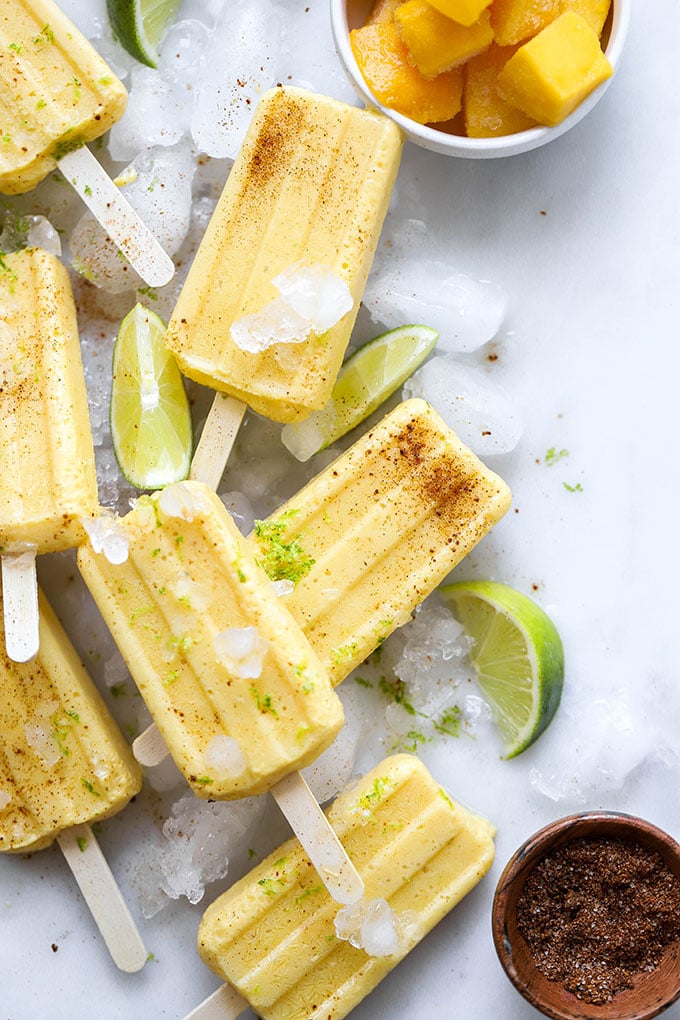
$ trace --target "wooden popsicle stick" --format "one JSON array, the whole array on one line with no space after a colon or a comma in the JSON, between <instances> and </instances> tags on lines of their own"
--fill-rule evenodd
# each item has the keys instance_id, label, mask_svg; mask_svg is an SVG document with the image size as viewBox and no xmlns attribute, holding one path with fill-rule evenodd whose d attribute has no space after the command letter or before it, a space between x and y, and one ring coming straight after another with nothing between
<instances>
[{"instance_id":1,"label":"wooden popsicle stick","mask_svg":"<svg viewBox=\"0 0 680 1020\"><path fill-rule=\"evenodd\" d=\"M364 883L301 773L295 771L280 781L270 791L307 854L332 898L343 905L357 902L364 895Z\"/></svg>"},{"instance_id":2,"label":"wooden popsicle stick","mask_svg":"<svg viewBox=\"0 0 680 1020\"><path fill-rule=\"evenodd\" d=\"M132 748L133 754L138 763L144 767L152 767L158 765L169 756L169 752L161 734L156 725L152 724L133 741Z\"/></svg>"},{"instance_id":3,"label":"wooden popsicle stick","mask_svg":"<svg viewBox=\"0 0 680 1020\"><path fill-rule=\"evenodd\" d=\"M71 870L116 965L120 970L130 973L138 972L148 960L148 953L122 895L89 825L81 824L64 831L57 836L57 841Z\"/></svg>"},{"instance_id":4,"label":"wooden popsicle stick","mask_svg":"<svg viewBox=\"0 0 680 1020\"><path fill-rule=\"evenodd\" d=\"M215 396L192 460L189 478L200 481L216 491L223 474L240 426L248 406L236 398L218 392Z\"/></svg>"},{"instance_id":5,"label":"wooden popsicle stick","mask_svg":"<svg viewBox=\"0 0 680 1020\"><path fill-rule=\"evenodd\" d=\"M27 662L36 655L39 649L39 623L38 594L36 568L36 551L34 549L10 555L2 555L2 589L6 652L10 659L17 662Z\"/></svg>"},{"instance_id":6,"label":"wooden popsicle stick","mask_svg":"<svg viewBox=\"0 0 680 1020\"><path fill-rule=\"evenodd\" d=\"M58 163L59 170L73 187L140 277L150 286L162 286L171 280L175 271L174 263L87 147L83 146L63 157Z\"/></svg>"},{"instance_id":7,"label":"wooden popsicle stick","mask_svg":"<svg viewBox=\"0 0 680 1020\"><path fill-rule=\"evenodd\" d=\"M234 1020L249 1008L249 1003L233 988L229 984L225 984L220 987L193 1010L185 1016L184 1020Z\"/></svg>"}]
</instances>

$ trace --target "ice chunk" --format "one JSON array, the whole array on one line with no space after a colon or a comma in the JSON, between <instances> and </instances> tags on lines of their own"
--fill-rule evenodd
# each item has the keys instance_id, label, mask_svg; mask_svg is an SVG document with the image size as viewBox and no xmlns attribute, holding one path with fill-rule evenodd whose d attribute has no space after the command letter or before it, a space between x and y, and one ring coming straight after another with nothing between
<instances>
[{"instance_id":1,"label":"ice chunk","mask_svg":"<svg viewBox=\"0 0 680 1020\"><path fill-rule=\"evenodd\" d=\"M34 749L46 767L52 767L61 759L62 753L52 717L59 711L59 703L55 701L42 701L36 706L34 714L28 722L24 724L24 728L27 744Z\"/></svg>"},{"instance_id":2,"label":"ice chunk","mask_svg":"<svg viewBox=\"0 0 680 1020\"><path fill-rule=\"evenodd\" d=\"M353 299L347 283L333 272L329 266L319 264L308 267L300 264L289 267L272 280L273 284L288 303L301 317L309 321L312 330L318 334L325 332L341 320L353 308Z\"/></svg>"},{"instance_id":3,"label":"ice chunk","mask_svg":"<svg viewBox=\"0 0 680 1020\"><path fill-rule=\"evenodd\" d=\"M153 917L171 899L185 897L194 905L203 898L206 885L225 876L228 871L230 858L241 850L259 821L264 808L265 798L249 798L233 802L207 802L187 795L173 805L171 815L163 825L163 846L147 846L140 856L137 879L141 895L144 917Z\"/></svg>"},{"instance_id":4,"label":"ice chunk","mask_svg":"<svg viewBox=\"0 0 680 1020\"><path fill-rule=\"evenodd\" d=\"M246 767L247 763L239 744L237 740L226 735L216 735L210 742L206 751L205 760L208 770L220 778L235 777L241 775Z\"/></svg>"},{"instance_id":5,"label":"ice chunk","mask_svg":"<svg viewBox=\"0 0 680 1020\"><path fill-rule=\"evenodd\" d=\"M156 70L144 66L136 65L131 75L128 101L125 116L112 127L109 136L109 150L112 158L117 161L130 161L147 148L174 145L182 138L185 130L182 120L181 104L173 85Z\"/></svg>"},{"instance_id":6,"label":"ice chunk","mask_svg":"<svg viewBox=\"0 0 680 1020\"><path fill-rule=\"evenodd\" d=\"M214 649L219 662L231 673L238 677L246 679L256 679L261 676L264 660L270 644L263 638L255 627L249 626L244 628L230 628L216 635L213 640Z\"/></svg>"},{"instance_id":7,"label":"ice chunk","mask_svg":"<svg viewBox=\"0 0 680 1020\"><path fill-rule=\"evenodd\" d=\"M231 327L231 338L242 350L257 353L277 344L301 343L312 333L322 334L342 319L353 306L353 300L347 284L328 267L323 265L305 266L297 264L287 268L271 281L282 295L268 303L258 312L247 315L234 322Z\"/></svg>"},{"instance_id":8,"label":"ice chunk","mask_svg":"<svg viewBox=\"0 0 680 1020\"><path fill-rule=\"evenodd\" d=\"M287 301L280 297L268 303L258 312L244 316L232 323L230 330L231 338L240 349L252 353L259 353L277 344L302 343L311 331L311 324L291 308Z\"/></svg>"},{"instance_id":9,"label":"ice chunk","mask_svg":"<svg viewBox=\"0 0 680 1020\"><path fill-rule=\"evenodd\" d=\"M94 518L81 518L81 522L96 553L102 553L111 564L118 565L127 562L129 551L129 544L127 536L120 526L117 516L112 512L102 508L98 517Z\"/></svg>"},{"instance_id":10,"label":"ice chunk","mask_svg":"<svg viewBox=\"0 0 680 1020\"><path fill-rule=\"evenodd\" d=\"M4 810L7 806L11 803L12 799L11 795L6 791L0 788L0 811Z\"/></svg>"},{"instance_id":11,"label":"ice chunk","mask_svg":"<svg viewBox=\"0 0 680 1020\"><path fill-rule=\"evenodd\" d=\"M389 260L370 276L363 300L373 319L392 329L406 322L423 322L439 331L438 349L448 352L470 352L492 339L498 333L506 313L507 297L502 288L492 282L475 280L436 260L416 258L411 254Z\"/></svg>"},{"instance_id":12,"label":"ice chunk","mask_svg":"<svg viewBox=\"0 0 680 1020\"><path fill-rule=\"evenodd\" d=\"M293 582L287 579L281 579L276 581L270 582L277 596L284 597L291 594L294 590L295 586Z\"/></svg>"},{"instance_id":13,"label":"ice chunk","mask_svg":"<svg viewBox=\"0 0 680 1020\"><path fill-rule=\"evenodd\" d=\"M450 356L440 356L432 359L420 368L404 385L404 395L411 397L421 397L431 403L462 441L479 455L502 454L513 450L521 438L523 428L519 410L502 388L490 382L480 370L465 364Z\"/></svg>"},{"instance_id":14,"label":"ice chunk","mask_svg":"<svg viewBox=\"0 0 680 1020\"><path fill-rule=\"evenodd\" d=\"M27 247L38 247L47 251L56 256L60 256L62 252L61 240L58 233L46 217L41 216L27 216L28 228L26 239Z\"/></svg>"},{"instance_id":15,"label":"ice chunk","mask_svg":"<svg viewBox=\"0 0 680 1020\"><path fill-rule=\"evenodd\" d=\"M162 490L157 500L157 505L162 514L167 517L181 519L191 523L196 515L206 512L207 508L202 495L199 491L194 491L183 483L179 482L169 485Z\"/></svg>"},{"instance_id":16,"label":"ice chunk","mask_svg":"<svg viewBox=\"0 0 680 1020\"><path fill-rule=\"evenodd\" d=\"M395 914L386 900L381 897L369 901L363 900L345 907L338 911L335 918L335 930L338 938L347 941L357 949L364 949L369 956L381 957L393 955L399 950L400 943Z\"/></svg>"},{"instance_id":17,"label":"ice chunk","mask_svg":"<svg viewBox=\"0 0 680 1020\"><path fill-rule=\"evenodd\" d=\"M180 571L172 587L173 593L183 605L190 609L194 609L200 612L205 611L211 605L211 599L209 591L205 586L191 578L189 574L184 571Z\"/></svg>"},{"instance_id":18,"label":"ice chunk","mask_svg":"<svg viewBox=\"0 0 680 1020\"><path fill-rule=\"evenodd\" d=\"M219 496L224 505L235 521L242 534L247 535L253 530L255 515L251 504L248 498L242 492L232 491L233 492L220 493Z\"/></svg>"},{"instance_id":19,"label":"ice chunk","mask_svg":"<svg viewBox=\"0 0 680 1020\"><path fill-rule=\"evenodd\" d=\"M213 157L236 157L261 91L273 86L282 78L281 45L285 13L281 5L270 0L236 0L218 13L210 37L210 45L205 51L200 83L195 93L195 102L191 122L191 134L198 149Z\"/></svg>"}]
</instances>

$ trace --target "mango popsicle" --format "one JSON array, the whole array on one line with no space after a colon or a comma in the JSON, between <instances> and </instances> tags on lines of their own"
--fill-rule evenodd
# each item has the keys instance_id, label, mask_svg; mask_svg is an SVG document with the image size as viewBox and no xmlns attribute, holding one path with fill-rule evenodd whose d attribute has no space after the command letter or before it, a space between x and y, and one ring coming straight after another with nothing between
<instances>
[{"instance_id":1,"label":"mango popsicle","mask_svg":"<svg viewBox=\"0 0 680 1020\"><path fill-rule=\"evenodd\" d=\"M141 772L132 754L44 596L40 596L41 653L29 663L16 664L0 651L0 698L3 708L3 724L0 739L0 851L15 853L34 852L58 841L118 966L125 970L138 970L146 961L146 952L89 826L122 810L141 787Z\"/></svg>"},{"instance_id":2,"label":"mango popsicle","mask_svg":"<svg viewBox=\"0 0 680 1020\"><path fill-rule=\"evenodd\" d=\"M90 543L79 550L79 567L163 736L159 758L165 755L165 745L197 796L211 799L239 798L270 791L313 859L320 875L343 903L361 896L361 881L298 770L311 762L331 743L344 721L342 706L306 639L276 594L217 495L200 482L175 483L151 497L143 497L117 527L128 548L126 561L112 563Z\"/></svg>"},{"instance_id":3,"label":"mango popsicle","mask_svg":"<svg viewBox=\"0 0 680 1020\"><path fill-rule=\"evenodd\" d=\"M84 145L102 135L123 115L127 101L127 91L106 63L52 0L3 0L0 10L0 122L3 128L0 149L0 193L19 194L32 189L52 170L59 168L139 273L149 284L164 284L173 276L174 265Z\"/></svg>"},{"instance_id":4,"label":"mango popsicle","mask_svg":"<svg viewBox=\"0 0 680 1020\"><path fill-rule=\"evenodd\" d=\"M335 684L339 683L396 629L408 621L412 613L508 510L511 496L507 485L460 442L431 406L417 398L402 403L266 521L258 522L249 542L253 554L272 581L291 586L283 600ZM154 746L150 729L140 739Z\"/></svg>"},{"instance_id":5,"label":"mango popsicle","mask_svg":"<svg viewBox=\"0 0 680 1020\"><path fill-rule=\"evenodd\" d=\"M92 517L99 508L93 446L74 303L67 272L57 258L39 249L29 249L3 256L0 265L0 538L6 606L10 606L13 588L7 574L9 566L25 564L26 584L35 592L35 575L30 556L70 548L85 538L81 518ZM36 624L25 618L6 620L10 653L28 658L36 651Z\"/></svg>"},{"instance_id":6,"label":"mango popsicle","mask_svg":"<svg viewBox=\"0 0 680 1020\"><path fill-rule=\"evenodd\" d=\"M402 142L399 130L386 118L297 88L280 87L263 94L171 319L165 341L187 376L237 398L264 415L280 422L301 418L327 401L354 323L399 164ZM324 270L319 279L309 277L311 289L323 283L327 271L346 284L350 295L349 308L331 328L295 335L294 342L276 343L257 353L242 348L234 339L233 325L248 315L261 313L281 294L279 276L298 266ZM280 311L271 312L270 333L282 324ZM259 327L266 343L267 323Z\"/></svg>"},{"instance_id":7,"label":"mango popsicle","mask_svg":"<svg viewBox=\"0 0 680 1020\"><path fill-rule=\"evenodd\" d=\"M490 868L494 856L493 825L453 801L416 758L400 754L384 761L338 798L328 811L329 819L352 855L364 879L367 902L340 912L317 882L301 847L291 839L220 897L207 910L199 927L198 946L202 960L228 984L189 1016L232 1019L250 1005L263 1020L342 1020L472 888Z\"/></svg>"},{"instance_id":8,"label":"mango popsicle","mask_svg":"<svg viewBox=\"0 0 680 1020\"><path fill-rule=\"evenodd\" d=\"M247 545L216 494L199 482L175 483L151 497L143 497L118 526L129 544L126 563L112 564L89 543L79 549L78 565L180 770L198 797L214 799L240 798L264 792L290 772L309 763L330 744L343 723L343 709L311 648L251 555Z\"/></svg>"},{"instance_id":9,"label":"mango popsicle","mask_svg":"<svg viewBox=\"0 0 680 1020\"><path fill-rule=\"evenodd\" d=\"M258 523L249 540L254 554L272 579L286 579L294 586L284 602L306 635L334 683L339 683L397 628L405 624L418 606L508 510L511 496L506 484L465 447L432 407L418 398L403 402L268 519Z\"/></svg>"}]
</instances>

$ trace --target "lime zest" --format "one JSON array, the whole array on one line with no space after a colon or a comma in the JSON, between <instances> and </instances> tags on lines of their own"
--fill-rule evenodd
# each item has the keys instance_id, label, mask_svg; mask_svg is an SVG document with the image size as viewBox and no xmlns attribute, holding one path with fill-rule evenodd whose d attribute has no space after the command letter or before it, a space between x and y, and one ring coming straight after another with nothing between
<instances>
[{"instance_id":1,"label":"lime zest","mask_svg":"<svg viewBox=\"0 0 680 1020\"><path fill-rule=\"evenodd\" d=\"M254 534L259 544L262 555L257 561L271 581L288 580L295 584L312 569L315 559L306 553L300 542L300 534L294 535L286 542L283 537L289 527L291 519L300 512L295 509L291 509L281 514L276 520L256 520L254 524Z\"/></svg>"}]
</instances>

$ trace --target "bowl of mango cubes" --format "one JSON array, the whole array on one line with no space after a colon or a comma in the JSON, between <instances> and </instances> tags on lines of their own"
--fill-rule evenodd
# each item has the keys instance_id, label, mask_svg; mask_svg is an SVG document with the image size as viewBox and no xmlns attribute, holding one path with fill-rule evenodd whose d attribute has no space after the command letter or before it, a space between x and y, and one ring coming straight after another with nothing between
<instances>
[{"instance_id":1,"label":"bowl of mango cubes","mask_svg":"<svg viewBox=\"0 0 680 1020\"><path fill-rule=\"evenodd\" d=\"M605 91L620 60L629 23L632 0L331 0L331 17L337 51L347 73L363 100L395 121L410 140L430 150L467 158L493 158L529 151L563 134L593 108Z\"/></svg>"}]
</instances>

